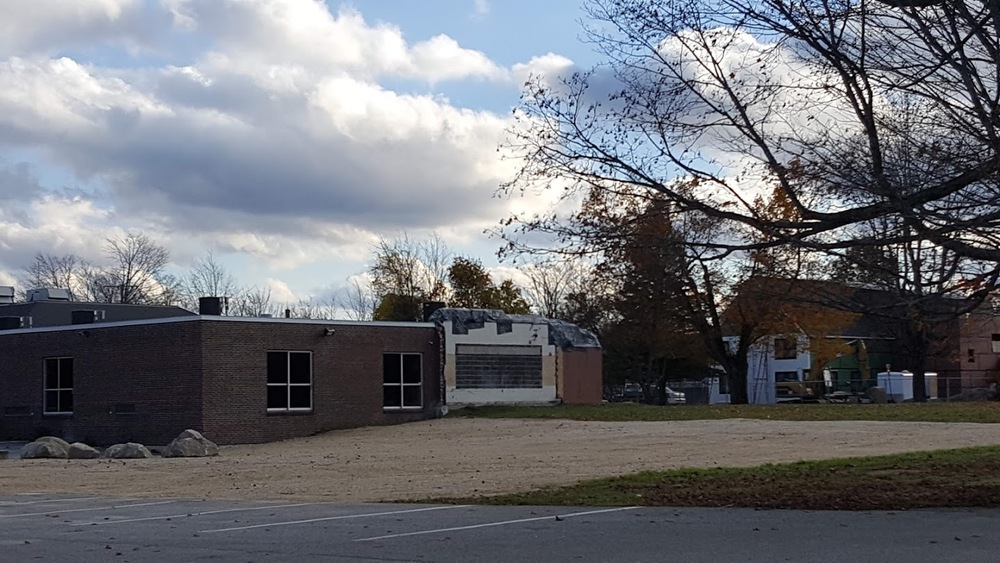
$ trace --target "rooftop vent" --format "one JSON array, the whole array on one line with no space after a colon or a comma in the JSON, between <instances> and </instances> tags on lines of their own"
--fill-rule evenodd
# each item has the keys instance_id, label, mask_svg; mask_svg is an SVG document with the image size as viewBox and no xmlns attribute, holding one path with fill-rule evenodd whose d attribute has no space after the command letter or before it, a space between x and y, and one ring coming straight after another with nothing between
<instances>
[{"instance_id":1,"label":"rooftop vent","mask_svg":"<svg viewBox=\"0 0 1000 563\"><path fill-rule=\"evenodd\" d=\"M82 324L90 324L99 321L104 320L105 316L105 312L102 310L73 310L71 313L71 324L75 325Z\"/></svg>"},{"instance_id":2,"label":"rooftop vent","mask_svg":"<svg viewBox=\"0 0 1000 563\"><path fill-rule=\"evenodd\" d=\"M15 292L14 287L10 286L0 286L0 304L10 304L14 302L14 298Z\"/></svg>"},{"instance_id":3,"label":"rooftop vent","mask_svg":"<svg viewBox=\"0 0 1000 563\"><path fill-rule=\"evenodd\" d=\"M223 308L225 304L227 304L228 299L225 297L207 296L209 297L199 297L199 315L213 315L218 316L223 314Z\"/></svg>"},{"instance_id":4,"label":"rooftop vent","mask_svg":"<svg viewBox=\"0 0 1000 563\"><path fill-rule=\"evenodd\" d=\"M0 330L10 330L24 328L32 328L32 317L10 316L4 316L0 318Z\"/></svg>"},{"instance_id":5,"label":"rooftop vent","mask_svg":"<svg viewBox=\"0 0 1000 563\"><path fill-rule=\"evenodd\" d=\"M72 293L68 289L56 288L42 288L38 289L32 289L27 291L27 301L31 302L44 301L73 301Z\"/></svg>"}]
</instances>

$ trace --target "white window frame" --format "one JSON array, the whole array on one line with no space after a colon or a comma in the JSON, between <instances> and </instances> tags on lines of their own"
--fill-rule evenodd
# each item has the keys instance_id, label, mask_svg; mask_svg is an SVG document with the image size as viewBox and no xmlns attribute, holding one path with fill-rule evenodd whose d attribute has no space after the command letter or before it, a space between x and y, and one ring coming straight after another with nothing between
<instances>
[{"instance_id":1,"label":"white window frame","mask_svg":"<svg viewBox=\"0 0 1000 563\"><path fill-rule=\"evenodd\" d=\"M48 396L49 392L55 392L57 397L57 407L62 406L58 404L58 398L61 393L68 391L71 395L75 395L73 386L65 387L61 387L61 369L63 360L69 360L72 366L74 383L75 385L75 366L74 358L70 356L61 356L44 358L43 363L43 413L46 415L62 415L73 414L73 410L65 410L61 408L54 410L49 410L49 405ZM49 362L54 360L57 366L56 381L56 387L48 387L48 370ZM75 397L73 397L73 402L75 406Z\"/></svg>"},{"instance_id":2,"label":"white window frame","mask_svg":"<svg viewBox=\"0 0 1000 563\"><path fill-rule=\"evenodd\" d=\"M418 352L383 352L383 364L386 360L386 356L398 356L399 360L399 383L386 383L384 380L384 374L385 366L383 365L383 410L395 411L410 410L421 410L424 408L423 403L423 354ZM418 383L404 383L404 356L416 356L419 358L420 374L420 379ZM384 391L386 387L399 387L400 393L400 405L396 406L390 406L385 404L385 398ZM421 390L419 394L420 400L420 405L405 405L405 389L408 387L417 387Z\"/></svg>"},{"instance_id":3,"label":"white window frame","mask_svg":"<svg viewBox=\"0 0 1000 563\"><path fill-rule=\"evenodd\" d=\"M271 413L294 412L312 412L314 403L313 387L314 375L312 351L300 350L267 350L267 355L274 353L279 353L284 354L286 359L285 372L285 383L275 383L265 382L268 390L272 387L286 387L286 407L266 407L267 412ZM292 354L306 354L309 358L309 383L291 383L291 358ZM293 387L309 387L309 407L292 407L291 392ZM265 373L267 369L267 356L265 356ZM267 393L265 396L265 406L267 399Z\"/></svg>"}]
</instances>

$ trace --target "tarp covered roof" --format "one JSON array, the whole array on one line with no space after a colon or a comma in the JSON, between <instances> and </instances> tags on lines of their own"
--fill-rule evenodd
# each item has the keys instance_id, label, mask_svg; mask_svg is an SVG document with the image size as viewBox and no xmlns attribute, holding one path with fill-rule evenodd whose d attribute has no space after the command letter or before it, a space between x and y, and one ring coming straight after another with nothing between
<instances>
[{"instance_id":1,"label":"tarp covered roof","mask_svg":"<svg viewBox=\"0 0 1000 563\"><path fill-rule=\"evenodd\" d=\"M501 310L491 309L444 308L436 310L428 320L438 323L452 321L452 334L468 334L468 330L481 328L488 322L496 323L498 333L510 332L512 324L525 324L548 325L549 343L563 349L586 348L601 348L601 344L595 334L574 324L556 319L550 319L539 315L507 314Z\"/></svg>"}]
</instances>

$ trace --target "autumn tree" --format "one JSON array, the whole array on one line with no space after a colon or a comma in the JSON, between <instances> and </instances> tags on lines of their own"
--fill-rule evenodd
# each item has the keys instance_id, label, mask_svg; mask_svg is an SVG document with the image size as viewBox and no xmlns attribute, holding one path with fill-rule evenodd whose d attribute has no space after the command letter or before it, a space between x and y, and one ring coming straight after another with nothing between
<instances>
[{"instance_id":1,"label":"autumn tree","mask_svg":"<svg viewBox=\"0 0 1000 563\"><path fill-rule=\"evenodd\" d=\"M448 270L448 278L451 296L448 303L451 307L497 309L514 314L527 314L530 310L519 289L511 280L505 280L496 286L491 276L482 265L480 261L473 258L458 256L453 261Z\"/></svg>"},{"instance_id":2,"label":"autumn tree","mask_svg":"<svg viewBox=\"0 0 1000 563\"><path fill-rule=\"evenodd\" d=\"M665 201L675 223L712 221L713 235L686 241L692 256L721 279L741 280L730 268L706 264L767 258L766 249L822 252L852 260L866 258L887 244L907 244L919 249L917 263L935 265L920 271L956 271L948 283L969 306L994 289L1000 258L1000 120L1000 91L996 69L1000 63L1000 8L995 0L980 3L865 1L791 3L779 0L662 1L648 0L589 0L587 36L606 58L600 67L558 80L539 76L528 82L507 147L524 159L518 175L506 185L507 194L536 189L560 190L563 205L544 215L509 217L508 244L517 248L520 234L541 231L567 218L563 208L597 191ZM916 279L912 265L896 279L909 288L906 299L946 304L945 292L918 293L934 284ZM763 216L756 197L773 186L794 214ZM891 224L891 233L872 233L871 223ZM703 291L710 289L705 273L699 275ZM583 223L576 234L586 235L590 226Z\"/></svg>"}]
</instances>

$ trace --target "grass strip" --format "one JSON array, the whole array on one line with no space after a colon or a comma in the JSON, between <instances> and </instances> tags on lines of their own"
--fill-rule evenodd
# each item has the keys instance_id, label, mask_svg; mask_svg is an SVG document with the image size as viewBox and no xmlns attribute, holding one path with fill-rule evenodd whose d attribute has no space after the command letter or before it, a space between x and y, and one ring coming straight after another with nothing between
<instances>
[{"instance_id":1,"label":"grass strip","mask_svg":"<svg viewBox=\"0 0 1000 563\"><path fill-rule=\"evenodd\" d=\"M458 408L448 414L452 417L548 419L566 419L590 421L671 421L725 419L737 418L797 421L843 421L847 420L870 421L947 422L1000 423L1000 402L975 402L955 403L934 402L928 403L878 404L789 404L767 405L705 405L663 406L629 403L617 403L597 405L521 406L506 406L502 405Z\"/></svg>"},{"instance_id":2,"label":"grass strip","mask_svg":"<svg viewBox=\"0 0 1000 563\"><path fill-rule=\"evenodd\" d=\"M666 471L650 471L619 477L586 481L572 486L544 489L532 492L485 497L434 499L426 502L503 505L727 507L747 507L773 509L843 510L900 510L921 508L1000 507L1000 445L871 457L775 464L746 468L689 469Z\"/></svg>"}]
</instances>

